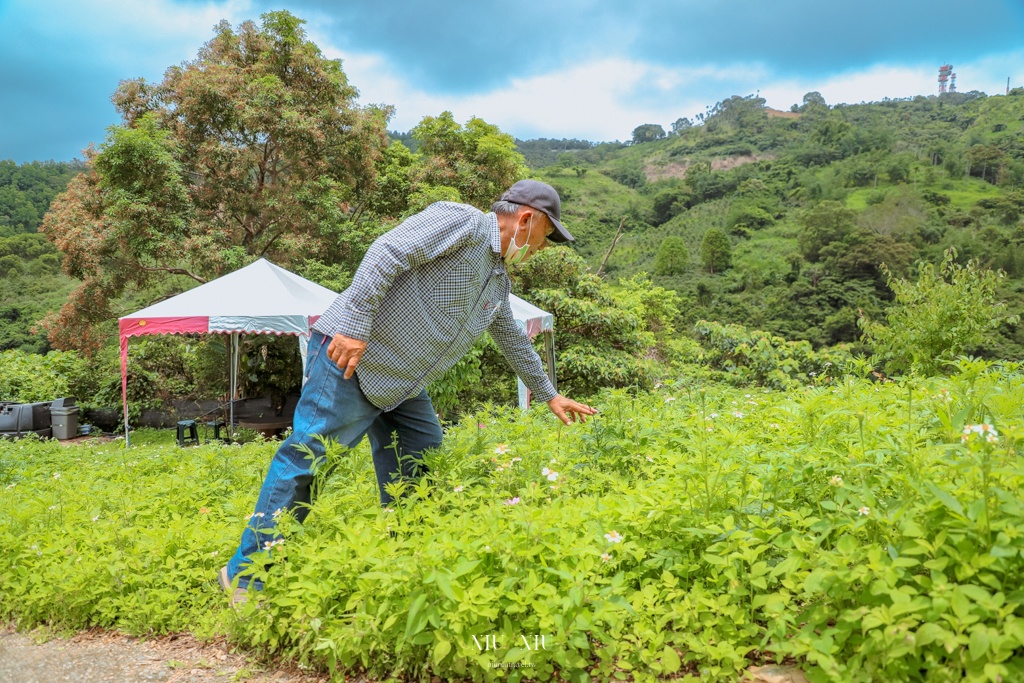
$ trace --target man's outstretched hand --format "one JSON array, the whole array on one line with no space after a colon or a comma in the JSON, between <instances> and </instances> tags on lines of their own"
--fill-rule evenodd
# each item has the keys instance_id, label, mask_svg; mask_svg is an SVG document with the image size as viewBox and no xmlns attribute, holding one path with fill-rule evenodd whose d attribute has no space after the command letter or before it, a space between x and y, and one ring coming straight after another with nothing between
<instances>
[{"instance_id":1,"label":"man's outstretched hand","mask_svg":"<svg viewBox=\"0 0 1024 683\"><path fill-rule=\"evenodd\" d=\"M568 424L578 421L582 422L586 422L586 416L596 414L597 410L587 405L572 400L560 394L548 401L548 405L551 410L563 423Z\"/></svg>"},{"instance_id":2,"label":"man's outstretched hand","mask_svg":"<svg viewBox=\"0 0 1024 683\"><path fill-rule=\"evenodd\" d=\"M330 359L337 364L339 370L344 370L344 376L346 380L351 378L358 363L366 349L367 343L341 334L336 334L329 344L327 352Z\"/></svg>"}]
</instances>

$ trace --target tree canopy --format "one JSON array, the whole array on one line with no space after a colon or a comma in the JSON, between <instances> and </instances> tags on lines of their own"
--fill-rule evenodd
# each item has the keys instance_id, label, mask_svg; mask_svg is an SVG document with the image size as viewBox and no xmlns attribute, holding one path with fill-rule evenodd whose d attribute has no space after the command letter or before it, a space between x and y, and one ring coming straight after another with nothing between
<instances>
[{"instance_id":1,"label":"tree canopy","mask_svg":"<svg viewBox=\"0 0 1024 683\"><path fill-rule=\"evenodd\" d=\"M235 30L223 21L194 61L168 69L162 83L150 84L141 79L123 81L112 98L123 124L111 128L105 141L87 161L87 167L54 202L42 228L63 253L66 273L83 281L59 314L45 321L53 341L61 348L94 348L100 342L92 326L115 317L110 302L129 288L143 288L172 273L203 282L264 255L285 266L310 259L353 265L361 255L364 233L374 228L360 222L360 208L376 182L378 164L387 145L388 108L357 106L357 90L349 84L338 60L327 59L306 37L301 20L284 11L264 14L260 25L246 21Z\"/></svg>"}]
</instances>

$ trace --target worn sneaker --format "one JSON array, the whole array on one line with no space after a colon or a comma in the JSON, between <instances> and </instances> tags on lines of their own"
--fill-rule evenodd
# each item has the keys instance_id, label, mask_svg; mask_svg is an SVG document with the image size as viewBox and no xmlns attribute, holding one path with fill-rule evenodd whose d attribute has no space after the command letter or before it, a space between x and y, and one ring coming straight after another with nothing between
<instances>
[{"instance_id":1,"label":"worn sneaker","mask_svg":"<svg viewBox=\"0 0 1024 683\"><path fill-rule=\"evenodd\" d=\"M231 579L229 578L227 565L220 570L218 577L219 584L224 591L231 596L232 605L238 607L243 606L248 599L248 589L241 587L232 587Z\"/></svg>"}]
</instances>

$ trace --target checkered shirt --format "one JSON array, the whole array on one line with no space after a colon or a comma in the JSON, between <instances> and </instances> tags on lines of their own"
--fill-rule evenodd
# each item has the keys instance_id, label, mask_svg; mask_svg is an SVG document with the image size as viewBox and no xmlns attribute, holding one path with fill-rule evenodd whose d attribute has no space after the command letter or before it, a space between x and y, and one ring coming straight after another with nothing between
<instances>
[{"instance_id":1,"label":"checkered shirt","mask_svg":"<svg viewBox=\"0 0 1024 683\"><path fill-rule=\"evenodd\" d=\"M509 363L533 394L534 399L545 402L557 395L525 331L515 322L508 297L512 288L501 255L497 216L459 203L437 202L378 238L369 248L351 283L312 327L330 338L337 333L368 342L366 350L356 369L362 391L372 404L389 411L439 378L467 352L484 331L488 331Z\"/></svg>"}]
</instances>

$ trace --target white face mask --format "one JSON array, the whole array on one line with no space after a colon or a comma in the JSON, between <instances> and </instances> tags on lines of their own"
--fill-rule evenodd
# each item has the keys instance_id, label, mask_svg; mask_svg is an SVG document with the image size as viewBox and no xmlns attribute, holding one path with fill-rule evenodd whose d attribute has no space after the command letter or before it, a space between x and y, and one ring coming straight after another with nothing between
<instances>
[{"instance_id":1,"label":"white face mask","mask_svg":"<svg viewBox=\"0 0 1024 683\"><path fill-rule=\"evenodd\" d=\"M516 243L515 237L518 232L518 227L512 237L503 257L505 264L510 266L517 265L525 259L529 249L529 241L532 234L532 217L531 215L529 225L527 239L524 245L520 246Z\"/></svg>"}]
</instances>

